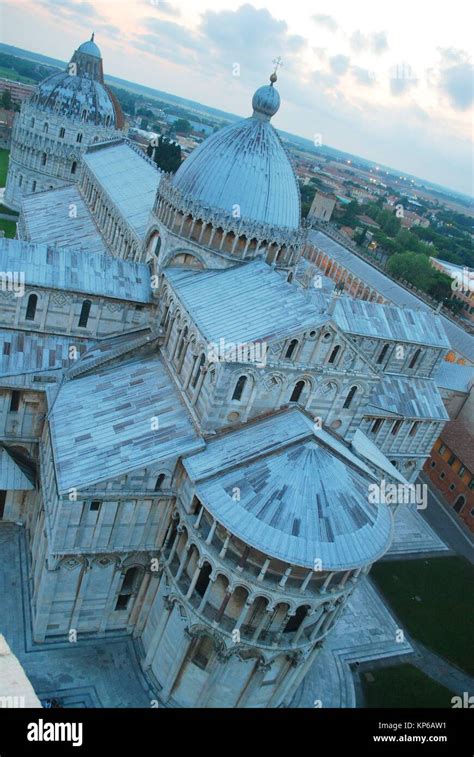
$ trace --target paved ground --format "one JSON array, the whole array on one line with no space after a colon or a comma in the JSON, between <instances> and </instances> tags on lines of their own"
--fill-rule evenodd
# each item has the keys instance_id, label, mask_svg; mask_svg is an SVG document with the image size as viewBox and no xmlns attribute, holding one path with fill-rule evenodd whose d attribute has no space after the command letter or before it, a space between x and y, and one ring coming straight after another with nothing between
<instances>
[{"instance_id":1,"label":"paved ground","mask_svg":"<svg viewBox=\"0 0 474 757\"><path fill-rule=\"evenodd\" d=\"M291 707L313 708L315 700L320 700L323 707L356 707L356 697L351 666L364 661L410 654L413 650L410 642L400 637L398 624L368 579L364 579L357 587L337 625L328 639L327 645L321 652L296 693L291 703Z\"/></svg>"},{"instance_id":2,"label":"paved ground","mask_svg":"<svg viewBox=\"0 0 474 757\"><path fill-rule=\"evenodd\" d=\"M474 564L474 536L467 527L454 513L453 509L448 505L443 503L441 494L435 491L434 488L427 477L421 474L419 481L428 485L428 507L422 513L423 518L456 554L463 556Z\"/></svg>"},{"instance_id":3,"label":"paved ground","mask_svg":"<svg viewBox=\"0 0 474 757\"><path fill-rule=\"evenodd\" d=\"M156 699L140 669L133 640L128 636L109 637L105 640L83 640L76 643L61 642L38 644L32 643L28 583L28 565L23 529L11 524L0 522L0 628L12 650L20 661L40 700L57 697L67 707L150 707L151 700Z\"/></svg>"}]
</instances>

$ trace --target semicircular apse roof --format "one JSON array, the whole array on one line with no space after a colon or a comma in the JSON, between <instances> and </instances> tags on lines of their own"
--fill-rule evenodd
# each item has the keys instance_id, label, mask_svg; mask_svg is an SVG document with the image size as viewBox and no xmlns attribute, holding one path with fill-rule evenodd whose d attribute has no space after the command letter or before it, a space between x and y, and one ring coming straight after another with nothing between
<instances>
[{"instance_id":1,"label":"semicircular apse roof","mask_svg":"<svg viewBox=\"0 0 474 757\"><path fill-rule=\"evenodd\" d=\"M276 131L270 123L270 116L278 109L279 101L278 93L268 86L259 89L254 96L254 111L253 116L223 128L204 141L182 164L172 180L173 186L206 208L221 210L244 220L297 230L300 225L300 195L297 179L289 157Z\"/></svg>"},{"instance_id":2,"label":"semicircular apse roof","mask_svg":"<svg viewBox=\"0 0 474 757\"><path fill-rule=\"evenodd\" d=\"M271 557L302 567L313 567L317 558L322 561L323 570L344 570L368 565L382 556L388 548L392 537L392 516L387 505L370 503L369 485L373 480L346 463L313 438L290 446L280 452L261 457L254 461L196 483L196 494L215 519L241 540ZM236 500L234 494L237 487L240 499Z\"/></svg>"}]
</instances>

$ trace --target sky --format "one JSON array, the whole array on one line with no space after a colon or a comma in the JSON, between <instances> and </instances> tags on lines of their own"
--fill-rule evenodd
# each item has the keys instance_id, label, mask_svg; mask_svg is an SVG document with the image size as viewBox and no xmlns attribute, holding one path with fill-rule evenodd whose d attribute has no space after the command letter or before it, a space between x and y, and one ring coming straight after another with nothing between
<instances>
[{"instance_id":1,"label":"sky","mask_svg":"<svg viewBox=\"0 0 474 757\"><path fill-rule=\"evenodd\" d=\"M103 55L104 72L244 116L250 115L252 94L257 87L267 82L277 56L283 58L277 84L283 103L273 122L276 127L343 150L471 195L473 191L472 131L473 123L473 70L470 33L472 24L466 0L430 4L406 0L389 3L378 0L332 0L328 4L310 0L270 0L247 2L220 0L3 0L0 18L1 41L67 61L76 47L93 32Z\"/></svg>"}]
</instances>

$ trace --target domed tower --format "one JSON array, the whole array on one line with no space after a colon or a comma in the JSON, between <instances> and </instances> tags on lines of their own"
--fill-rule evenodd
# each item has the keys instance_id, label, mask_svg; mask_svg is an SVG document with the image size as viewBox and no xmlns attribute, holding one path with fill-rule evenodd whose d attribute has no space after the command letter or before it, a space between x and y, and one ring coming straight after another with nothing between
<instances>
[{"instance_id":1,"label":"domed tower","mask_svg":"<svg viewBox=\"0 0 474 757\"><path fill-rule=\"evenodd\" d=\"M276 74L272 74L269 85L260 87L252 97L253 115L221 129L203 142L180 167L174 176L162 179L155 204L155 223L151 225L147 240L148 257L159 255L159 265L182 264L200 267L223 267L260 256L281 268L290 268L297 260L302 239L300 194L297 179L289 156L271 122L280 105L280 96L275 86Z\"/></svg>"},{"instance_id":2,"label":"domed tower","mask_svg":"<svg viewBox=\"0 0 474 757\"><path fill-rule=\"evenodd\" d=\"M74 183L79 177L79 163L81 155L91 143L115 138L122 135L124 118L117 100L104 83L101 52L95 42L93 34L90 40L80 45L74 53L66 70L52 75L39 84L32 96L23 104L14 124L4 204L19 210L24 195Z\"/></svg>"}]
</instances>

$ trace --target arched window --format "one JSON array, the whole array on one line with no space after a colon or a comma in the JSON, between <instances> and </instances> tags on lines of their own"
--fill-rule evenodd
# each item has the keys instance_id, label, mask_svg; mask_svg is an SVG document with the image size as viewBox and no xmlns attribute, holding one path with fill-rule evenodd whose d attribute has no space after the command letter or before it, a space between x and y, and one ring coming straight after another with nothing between
<instances>
[{"instance_id":1,"label":"arched window","mask_svg":"<svg viewBox=\"0 0 474 757\"><path fill-rule=\"evenodd\" d=\"M158 257L161 247L161 235L158 235L156 239L155 245L153 253L156 257Z\"/></svg>"},{"instance_id":2,"label":"arched window","mask_svg":"<svg viewBox=\"0 0 474 757\"><path fill-rule=\"evenodd\" d=\"M193 379L192 380L192 388L196 388L201 372L201 368L204 366L205 360L205 355L206 354L202 353L198 362L197 368L196 368Z\"/></svg>"},{"instance_id":3,"label":"arched window","mask_svg":"<svg viewBox=\"0 0 474 757\"><path fill-rule=\"evenodd\" d=\"M286 351L285 356L286 359L291 359L293 356L298 345L298 340L294 339L290 342L290 343Z\"/></svg>"},{"instance_id":4,"label":"arched window","mask_svg":"<svg viewBox=\"0 0 474 757\"><path fill-rule=\"evenodd\" d=\"M38 298L36 294L30 294L28 300L26 314L25 319L33 321L35 318L37 306Z\"/></svg>"},{"instance_id":5,"label":"arched window","mask_svg":"<svg viewBox=\"0 0 474 757\"><path fill-rule=\"evenodd\" d=\"M348 409L350 406L355 395L357 391L357 387L356 386L352 386L349 391L345 400L343 406L344 409Z\"/></svg>"},{"instance_id":6,"label":"arched window","mask_svg":"<svg viewBox=\"0 0 474 757\"><path fill-rule=\"evenodd\" d=\"M242 394L246 384L247 380L247 376L240 376L237 381L234 390L232 397L232 400L241 400Z\"/></svg>"},{"instance_id":7,"label":"arched window","mask_svg":"<svg viewBox=\"0 0 474 757\"><path fill-rule=\"evenodd\" d=\"M409 369L414 368L419 358L421 351L420 349L417 349L414 354L409 364Z\"/></svg>"},{"instance_id":8,"label":"arched window","mask_svg":"<svg viewBox=\"0 0 474 757\"><path fill-rule=\"evenodd\" d=\"M210 576L212 571L210 563L205 562L201 569L196 583L195 590L199 596L203 596L206 590L210 580Z\"/></svg>"},{"instance_id":9,"label":"arched window","mask_svg":"<svg viewBox=\"0 0 474 757\"><path fill-rule=\"evenodd\" d=\"M49 123L45 122L43 128L44 133L48 133L48 124Z\"/></svg>"},{"instance_id":10,"label":"arched window","mask_svg":"<svg viewBox=\"0 0 474 757\"><path fill-rule=\"evenodd\" d=\"M389 344L385 344L382 349L377 359L377 364L381 364L383 361L386 355L389 348Z\"/></svg>"},{"instance_id":11,"label":"arched window","mask_svg":"<svg viewBox=\"0 0 474 757\"><path fill-rule=\"evenodd\" d=\"M77 169L77 162L75 161L73 161L71 167L71 174L75 174Z\"/></svg>"},{"instance_id":12,"label":"arched window","mask_svg":"<svg viewBox=\"0 0 474 757\"><path fill-rule=\"evenodd\" d=\"M82 133L78 133L76 139L77 143L81 143L82 141L82 137L83 137Z\"/></svg>"},{"instance_id":13,"label":"arched window","mask_svg":"<svg viewBox=\"0 0 474 757\"><path fill-rule=\"evenodd\" d=\"M330 364L334 363L340 350L340 345L336 345L333 349L329 357L328 362Z\"/></svg>"},{"instance_id":14,"label":"arched window","mask_svg":"<svg viewBox=\"0 0 474 757\"><path fill-rule=\"evenodd\" d=\"M290 402L298 402L300 398L305 386L305 381L301 380L296 383L294 387L290 398Z\"/></svg>"},{"instance_id":15,"label":"arched window","mask_svg":"<svg viewBox=\"0 0 474 757\"><path fill-rule=\"evenodd\" d=\"M64 138L65 134L65 128L63 127L61 127L59 133L59 138Z\"/></svg>"},{"instance_id":16,"label":"arched window","mask_svg":"<svg viewBox=\"0 0 474 757\"><path fill-rule=\"evenodd\" d=\"M42 153L41 160L41 165L44 166L45 166L47 161L47 157L46 153Z\"/></svg>"},{"instance_id":17,"label":"arched window","mask_svg":"<svg viewBox=\"0 0 474 757\"><path fill-rule=\"evenodd\" d=\"M30 124L31 128L34 128L35 124L35 119L33 118L31 118L31 120Z\"/></svg>"},{"instance_id":18,"label":"arched window","mask_svg":"<svg viewBox=\"0 0 474 757\"><path fill-rule=\"evenodd\" d=\"M165 479L165 474L161 473L157 477L154 489L155 491L159 491L161 489Z\"/></svg>"},{"instance_id":19,"label":"arched window","mask_svg":"<svg viewBox=\"0 0 474 757\"><path fill-rule=\"evenodd\" d=\"M308 609L308 606L301 606L297 608L295 615L291 616L290 617L284 629L283 633L293 632L297 631L302 623L306 617Z\"/></svg>"},{"instance_id":20,"label":"arched window","mask_svg":"<svg viewBox=\"0 0 474 757\"><path fill-rule=\"evenodd\" d=\"M458 513L460 513L464 506L466 502L466 499L464 495L459 495L454 504L454 510Z\"/></svg>"},{"instance_id":21,"label":"arched window","mask_svg":"<svg viewBox=\"0 0 474 757\"><path fill-rule=\"evenodd\" d=\"M91 308L91 304L92 304L90 300L84 300L82 304L81 311L78 324L79 327L86 328L87 326Z\"/></svg>"},{"instance_id":22,"label":"arched window","mask_svg":"<svg viewBox=\"0 0 474 757\"><path fill-rule=\"evenodd\" d=\"M122 584L116 603L115 610L125 610L128 606L132 595L135 594L138 588L143 571L140 567L136 566L127 569L124 576Z\"/></svg>"},{"instance_id":23,"label":"arched window","mask_svg":"<svg viewBox=\"0 0 474 757\"><path fill-rule=\"evenodd\" d=\"M182 332L180 340L180 343L177 352L176 359L179 363L179 361L183 355L184 349L185 348L188 331L188 327L185 327Z\"/></svg>"}]
</instances>

